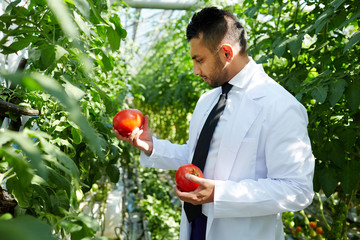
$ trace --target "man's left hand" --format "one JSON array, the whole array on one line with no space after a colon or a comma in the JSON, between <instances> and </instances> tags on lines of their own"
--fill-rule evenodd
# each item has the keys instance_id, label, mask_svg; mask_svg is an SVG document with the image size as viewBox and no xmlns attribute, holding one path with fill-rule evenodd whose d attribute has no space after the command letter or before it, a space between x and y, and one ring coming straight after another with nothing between
<instances>
[{"instance_id":1,"label":"man's left hand","mask_svg":"<svg viewBox=\"0 0 360 240\"><path fill-rule=\"evenodd\" d=\"M197 205L212 202L214 201L214 192L215 184L213 180L202 178L200 178L191 174L186 174L186 178L191 181L195 183L199 184L199 187L195 190L191 192L182 192L176 185L175 190L175 191L179 198L183 201L188 202L194 205Z\"/></svg>"}]
</instances>

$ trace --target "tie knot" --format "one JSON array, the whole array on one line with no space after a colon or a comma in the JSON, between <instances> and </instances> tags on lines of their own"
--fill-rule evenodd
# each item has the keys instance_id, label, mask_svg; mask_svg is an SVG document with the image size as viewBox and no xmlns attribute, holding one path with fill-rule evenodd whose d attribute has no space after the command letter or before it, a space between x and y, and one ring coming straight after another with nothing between
<instances>
[{"instance_id":1,"label":"tie knot","mask_svg":"<svg viewBox=\"0 0 360 240\"><path fill-rule=\"evenodd\" d=\"M226 82L221 86L222 88L222 92L223 94L227 94L231 89L233 85L232 85L227 82Z\"/></svg>"}]
</instances>

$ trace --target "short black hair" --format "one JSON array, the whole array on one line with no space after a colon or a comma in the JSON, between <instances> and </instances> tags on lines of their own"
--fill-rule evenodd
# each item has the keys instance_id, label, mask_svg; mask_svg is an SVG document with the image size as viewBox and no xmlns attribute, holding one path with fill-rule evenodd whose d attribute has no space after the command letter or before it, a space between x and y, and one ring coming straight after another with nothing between
<instances>
[{"instance_id":1,"label":"short black hair","mask_svg":"<svg viewBox=\"0 0 360 240\"><path fill-rule=\"evenodd\" d=\"M200 33L204 34L203 35L203 39L204 43L211 51L215 52L218 48L223 39L227 39L231 41L238 42L240 45L240 53L243 54L247 53L247 46L246 35L245 30L236 17L228 11L226 10L219 9L215 7L208 7L194 14L187 28L186 35L188 41L194 38L199 38Z\"/></svg>"}]
</instances>

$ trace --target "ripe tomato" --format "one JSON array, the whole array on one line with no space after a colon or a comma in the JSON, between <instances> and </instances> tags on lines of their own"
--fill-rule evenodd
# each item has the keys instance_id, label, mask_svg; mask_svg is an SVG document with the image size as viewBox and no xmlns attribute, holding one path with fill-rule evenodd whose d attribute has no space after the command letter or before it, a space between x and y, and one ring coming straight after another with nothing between
<instances>
[{"instance_id":1,"label":"ripe tomato","mask_svg":"<svg viewBox=\"0 0 360 240\"><path fill-rule=\"evenodd\" d=\"M313 221L312 221L309 223L309 227L314 229L315 228L316 228L317 223Z\"/></svg>"},{"instance_id":2,"label":"ripe tomato","mask_svg":"<svg viewBox=\"0 0 360 240\"><path fill-rule=\"evenodd\" d=\"M301 232L302 230L303 229L299 226L296 227L296 232Z\"/></svg>"},{"instance_id":3,"label":"ripe tomato","mask_svg":"<svg viewBox=\"0 0 360 240\"><path fill-rule=\"evenodd\" d=\"M144 117L142 113L139 110L135 109L126 109L119 112L114 116L113 121L113 126L121 135L125 137L129 136L132 131L136 128L141 128L144 123Z\"/></svg>"},{"instance_id":4,"label":"ripe tomato","mask_svg":"<svg viewBox=\"0 0 360 240\"><path fill-rule=\"evenodd\" d=\"M185 176L187 173L203 178L203 174L202 172L196 165L192 164L185 164L178 168L178 169L176 172L175 178L176 182L177 185L180 190L186 192L194 191L199 185L187 179Z\"/></svg>"},{"instance_id":5,"label":"ripe tomato","mask_svg":"<svg viewBox=\"0 0 360 240\"><path fill-rule=\"evenodd\" d=\"M322 234L323 232L323 228L322 227L318 227L317 226L316 231L318 234Z\"/></svg>"}]
</instances>

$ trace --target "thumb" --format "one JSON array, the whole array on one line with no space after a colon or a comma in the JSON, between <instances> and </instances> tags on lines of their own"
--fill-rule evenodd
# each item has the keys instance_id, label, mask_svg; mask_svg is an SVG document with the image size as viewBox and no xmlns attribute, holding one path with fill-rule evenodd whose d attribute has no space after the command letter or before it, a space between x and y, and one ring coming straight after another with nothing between
<instances>
[{"instance_id":1,"label":"thumb","mask_svg":"<svg viewBox=\"0 0 360 240\"><path fill-rule=\"evenodd\" d=\"M143 128L145 131L149 129L149 115L145 115L144 123Z\"/></svg>"},{"instance_id":2,"label":"thumb","mask_svg":"<svg viewBox=\"0 0 360 240\"><path fill-rule=\"evenodd\" d=\"M190 181L196 183L200 185L203 185L204 179L188 173L184 176Z\"/></svg>"}]
</instances>

